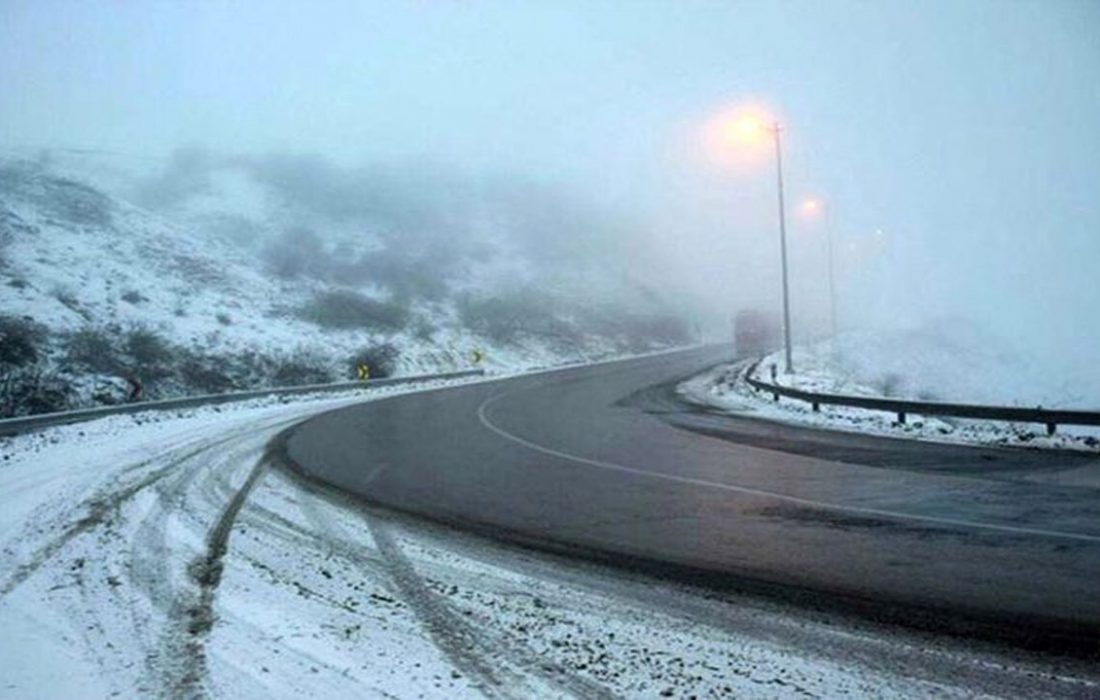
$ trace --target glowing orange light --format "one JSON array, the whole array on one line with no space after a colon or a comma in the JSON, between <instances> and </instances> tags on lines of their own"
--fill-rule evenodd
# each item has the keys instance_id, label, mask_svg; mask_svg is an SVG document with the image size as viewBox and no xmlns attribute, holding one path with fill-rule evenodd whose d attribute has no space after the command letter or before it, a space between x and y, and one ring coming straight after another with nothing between
<instances>
[{"instance_id":1,"label":"glowing orange light","mask_svg":"<svg viewBox=\"0 0 1100 700\"><path fill-rule=\"evenodd\" d=\"M746 140L753 141L760 139L766 133L767 129L763 123L758 119L751 116L747 116L739 119L732 127L736 132L740 136Z\"/></svg>"},{"instance_id":2,"label":"glowing orange light","mask_svg":"<svg viewBox=\"0 0 1100 700\"><path fill-rule=\"evenodd\" d=\"M800 208L802 214L807 218L816 218L822 214L824 210L824 203L821 199L812 198L804 201Z\"/></svg>"},{"instance_id":3,"label":"glowing orange light","mask_svg":"<svg viewBox=\"0 0 1100 700\"><path fill-rule=\"evenodd\" d=\"M708 119L703 128L703 146L710 159L725 167L756 164L762 163L764 158L769 157L769 150L761 147L771 141L774 128L774 119L767 110L755 105L741 105L718 112Z\"/></svg>"}]
</instances>

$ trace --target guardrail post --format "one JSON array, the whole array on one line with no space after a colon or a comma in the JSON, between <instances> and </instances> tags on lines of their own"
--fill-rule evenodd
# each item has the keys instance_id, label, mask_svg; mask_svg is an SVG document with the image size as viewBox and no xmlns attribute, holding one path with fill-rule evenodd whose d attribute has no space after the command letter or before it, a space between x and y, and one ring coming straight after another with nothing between
<instances>
[{"instance_id":1,"label":"guardrail post","mask_svg":"<svg viewBox=\"0 0 1100 700\"><path fill-rule=\"evenodd\" d=\"M812 402L812 411L816 413L820 411L820 404L817 402Z\"/></svg>"},{"instance_id":2,"label":"guardrail post","mask_svg":"<svg viewBox=\"0 0 1100 700\"><path fill-rule=\"evenodd\" d=\"M1046 424L1047 436L1051 436L1055 435L1057 424L1056 423L1048 422Z\"/></svg>"},{"instance_id":3,"label":"guardrail post","mask_svg":"<svg viewBox=\"0 0 1100 700\"><path fill-rule=\"evenodd\" d=\"M780 401L779 400L779 396L778 392L773 392L773 400L776 402Z\"/></svg>"},{"instance_id":4,"label":"guardrail post","mask_svg":"<svg viewBox=\"0 0 1100 700\"><path fill-rule=\"evenodd\" d=\"M897 412L897 422L902 425L906 424L906 417L907 419L906 413L902 412Z\"/></svg>"}]
</instances>

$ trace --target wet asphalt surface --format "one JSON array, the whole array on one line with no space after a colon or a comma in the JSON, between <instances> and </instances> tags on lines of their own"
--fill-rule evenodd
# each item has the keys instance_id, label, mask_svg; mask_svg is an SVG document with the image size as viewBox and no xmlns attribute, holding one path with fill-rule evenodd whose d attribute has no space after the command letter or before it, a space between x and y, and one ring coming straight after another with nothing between
<instances>
[{"instance_id":1,"label":"wet asphalt surface","mask_svg":"<svg viewBox=\"0 0 1100 700\"><path fill-rule=\"evenodd\" d=\"M588 557L728 590L784 598L807 608L840 610L889 622L1034 646L1094 651L1100 641L1100 487L1059 485L1050 477L1071 470L1100 469L1096 456L1004 448L972 448L812 430L713 413L682 402L673 391L676 381L730 358L722 348L708 348L392 397L323 414L301 424L285 437L285 455L304 475L352 493L369 502L513 542Z\"/></svg>"}]
</instances>

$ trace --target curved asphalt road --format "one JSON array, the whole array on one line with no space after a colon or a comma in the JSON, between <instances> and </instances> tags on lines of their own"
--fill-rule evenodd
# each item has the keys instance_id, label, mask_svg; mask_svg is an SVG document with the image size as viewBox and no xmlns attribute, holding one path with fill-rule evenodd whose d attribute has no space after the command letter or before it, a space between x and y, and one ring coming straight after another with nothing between
<instances>
[{"instance_id":1,"label":"curved asphalt road","mask_svg":"<svg viewBox=\"0 0 1100 700\"><path fill-rule=\"evenodd\" d=\"M883 619L1032 643L1094 648L1100 637L1100 488L1095 480L1059 486L1059 475L1100 471L1097 458L1017 450L965 448L808 430L713 414L680 402L670 390L676 381L728 358L725 350L713 347L398 396L322 414L296 427L284 438L285 457L303 474L378 504L525 543L609 558L710 584L787 596L813 608L838 606Z\"/></svg>"}]
</instances>

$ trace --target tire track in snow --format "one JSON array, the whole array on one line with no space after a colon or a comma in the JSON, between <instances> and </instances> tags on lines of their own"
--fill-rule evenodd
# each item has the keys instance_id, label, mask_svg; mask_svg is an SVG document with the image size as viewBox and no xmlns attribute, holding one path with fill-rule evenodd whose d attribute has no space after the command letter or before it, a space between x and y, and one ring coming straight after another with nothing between
<instances>
[{"instance_id":1,"label":"tire track in snow","mask_svg":"<svg viewBox=\"0 0 1100 700\"><path fill-rule=\"evenodd\" d=\"M17 566L0 588L0 598L10 594L45 564L51 560L72 540L114 520L122 504L171 473L181 464L209 448L205 445L192 450L177 458L171 458L169 463L140 479L136 483L119 488L116 479L108 486L100 487L94 496L79 505L85 509L84 515L65 526L61 533L34 551L29 560ZM166 455L159 455L128 467L127 472L135 471L164 459ZM180 450L172 450L168 455Z\"/></svg>"},{"instance_id":2,"label":"tire track in snow","mask_svg":"<svg viewBox=\"0 0 1100 700\"><path fill-rule=\"evenodd\" d=\"M490 697L515 697L505 688L518 684L522 679L488 658L475 630L459 619L455 613L426 586L416 573L411 563L406 559L387 528L373 518L365 516L371 535L382 556L386 559L391 580L400 593L402 601L409 605L428 632L435 644L459 669L477 679L476 688Z\"/></svg>"},{"instance_id":3,"label":"tire track in snow","mask_svg":"<svg viewBox=\"0 0 1100 700\"><path fill-rule=\"evenodd\" d=\"M144 515L138 529L129 542L129 578L156 610L161 610L166 618L163 628L153 634L157 641L145 645L145 671L143 685L148 688L162 687L165 695L176 696L182 679L195 668L194 635L187 634L188 622L195 609L203 604L202 587L186 586L182 591L173 583L168 526L170 516L187 516L190 510L195 521L201 522L204 507L219 513L218 523L226 514L220 495L207 488L200 495L194 482L207 471L207 480L233 470L233 466L258 451L254 445L246 444L234 450L219 450L227 445L253 437L259 432L281 428L302 420L301 416L264 421L246 426L207 444L175 465L175 478L157 485L157 499ZM145 636L148 620L140 620L136 610L132 609L134 635ZM206 534L208 556L218 525ZM186 572L185 582L194 582L194 560ZM228 535L233 523L227 523L222 547L227 546ZM237 490L227 500L231 506L236 498L245 499ZM251 467L250 477L262 463L262 459ZM202 455L211 455L209 460L196 459ZM213 606L212 592L206 605Z\"/></svg>"},{"instance_id":4,"label":"tire track in snow","mask_svg":"<svg viewBox=\"0 0 1100 700\"><path fill-rule=\"evenodd\" d=\"M224 569L224 557L228 552L229 538L235 523L250 495L263 478L274 461L272 440L265 446L261 455L252 466L243 484L234 492L205 536L206 550L187 566L187 575L193 586L175 594L169 610L169 620L161 645L168 657L165 682L166 692L173 697L201 697L207 678L206 640L215 623L214 602ZM261 432L284 427L302 421L302 415L250 426L215 444L211 448ZM207 497L218 498L215 483L207 493ZM180 508L186 503L185 494L180 494ZM222 474L209 474L207 478L217 480ZM232 462L234 455L230 454L222 460ZM163 520L159 531L164 532Z\"/></svg>"},{"instance_id":5,"label":"tire track in snow","mask_svg":"<svg viewBox=\"0 0 1100 700\"><path fill-rule=\"evenodd\" d=\"M503 656L513 664L566 693L581 698L599 698L610 700L616 697L611 691L597 682L572 674L554 662L524 648L519 647L498 635L493 639L465 620L438 594L434 592L417 572L390 532L390 526L365 513L364 517L379 549L391 564L397 585L425 621L447 629L460 631L459 639L465 642L484 659Z\"/></svg>"},{"instance_id":6,"label":"tire track in snow","mask_svg":"<svg viewBox=\"0 0 1100 700\"><path fill-rule=\"evenodd\" d=\"M158 686L157 680L149 675L150 665L160 660L157 645L158 633L149 627L160 627L135 604L134 594L143 595L156 608L167 608L172 597L167 556L169 550L164 538L149 537L150 521L162 527L171 509L183 507L188 487L207 465L200 457L254 431L250 426L212 440L208 437L192 438L158 455L120 467L92 497L75 506L64 509L62 513L84 509L88 514L68 524L60 534L35 551L31 559L19 567L5 586L4 594L13 591L43 567L50 564L78 537L99 533L94 557L85 553L65 570L74 577L78 599L58 602L68 608L73 620L82 620L80 637L86 653L110 677L110 669L132 665L132 658L121 651L119 635L124 634L139 650L146 672L138 687L143 694ZM124 532L127 505L146 489L155 489L156 497L152 509L143 516L135 534ZM126 610L127 631L119 631L119 619L111 620L111 611ZM107 585L111 605L104 609L99 589ZM128 484L126 476L146 470L152 466L157 467ZM127 598L121 580L131 583L133 593ZM51 503L47 502L38 510L49 513ZM283 426L289 421L281 420L275 425Z\"/></svg>"},{"instance_id":7,"label":"tire track in snow","mask_svg":"<svg viewBox=\"0 0 1100 700\"><path fill-rule=\"evenodd\" d=\"M268 429L278 429L302 419L296 417L291 419L281 419L239 429L221 439L210 442L175 464L173 470L177 471L176 478L167 482L158 484L156 501L144 516L140 527L132 539L130 556L135 582L144 589L151 601L166 609L175 596L168 573L168 562L164 554L168 550L167 521L172 513L186 513L190 488L204 467L233 461L234 453L215 455L210 462L196 463L185 471L178 471L195 457Z\"/></svg>"},{"instance_id":8,"label":"tire track in snow","mask_svg":"<svg viewBox=\"0 0 1100 700\"><path fill-rule=\"evenodd\" d=\"M470 623L426 582L405 554L388 524L338 493L330 493L331 499L318 495L315 485L305 482L292 472L288 481L300 484L305 496L302 501L302 511L313 526L324 535L332 552L377 576L380 564L393 587L427 631L433 642L454 666L475 681L474 686L489 697L529 697L532 693L529 680L555 689L563 695L587 698L615 698L614 694L597 682L575 675L558 665L525 648L520 648L501 634L493 634ZM381 557L371 556L322 511L335 506L329 500L333 500L361 517Z\"/></svg>"},{"instance_id":9,"label":"tire track in snow","mask_svg":"<svg viewBox=\"0 0 1100 700\"><path fill-rule=\"evenodd\" d=\"M156 502L145 516L131 542L129 559L131 580L144 594L154 610L160 610L165 618L154 635L157 641L146 647L153 650L146 653L146 687L166 687L165 695L175 695L174 688L188 657L185 646L174 633L178 626L177 621L184 618L197 597L185 582L190 580L189 574L184 577L185 590L179 590L179 582L173 580L172 552L173 544L167 532L171 516L185 517L195 504L189 502L193 495L194 484L204 470L216 469L233 461L234 453L229 453L221 462L196 460L169 482L159 486ZM220 441L209 449L222 446L225 442ZM135 622L135 632L143 628ZM218 507L211 503L212 510ZM239 439L239 434L231 439Z\"/></svg>"},{"instance_id":10,"label":"tire track in snow","mask_svg":"<svg viewBox=\"0 0 1100 700\"><path fill-rule=\"evenodd\" d=\"M167 633L177 640L182 640L184 658L180 660L180 677L175 679L170 690L172 695L191 697L200 695L207 676L205 641L215 622L213 607L216 591L221 579L224 567L223 559L228 550L229 539L234 523L250 494L266 473L269 458L265 455L255 463L244 483L227 504L207 536L205 553L193 561L188 568L188 574L198 589L197 599L178 607Z\"/></svg>"},{"instance_id":11,"label":"tire track in snow","mask_svg":"<svg viewBox=\"0 0 1100 700\"><path fill-rule=\"evenodd\" d=\"M54 557L72 540L114 520L123 504L147 488L156 484L188 461L209 450L222 446L260 429L279 428L301 420L301 416L244 428L209 443L207 438L195 438L165 452L121 468L109 483L97 489L93 496L66 511L84 509L84 515L69 522L59 534L35 550L28 560L16 566L0 587L0 599L11 593ZM167 459L166 464L129 485L124 486L119 483L122 476L142 469ZM26 534L37 528L29 526L23 529ZM40 510L48 509L48 502Z\"/></svg>"},{"instance_id":12,"label":"tire track in snow","mask_svg":"<svg viewBox=\"0 0 1100 700\"><path fill-rule=\"evenodd\" d=\"M497 666L482 658L472 632L450 613L418 579L408 563L400 554L391 537L367 516L365 520L380 556L372 557L362 551L362 546L352 544L349 537L322 512L321 505L326 503L310 492L311 488L307 485L301 488L306 492L302 510L312 525L326 537L326 543L330 550L375 577L381 572L426 630L434 643L452 665L474 681L472 685L488 697L514 697L501 689L505 680ZM300 482L293 474L290 483ZM509 681L514 683L519 678L509 677Z\"/></svg>"},{"instance_id":13,"label":"tire track in snow","mask_svg":"<svg viewBox=\"0 0 1100 700\"><path fill-rule=\"evenodd\" d=\"M228 430L191 429L164 440L169 446L153 456L100 461L91 465L92 496L81 499L76 486L41 500L12 541L0 560L0 602L29 580L36 582L47 573L57 581L45 594L65 608L77 634L73 639L105 678L118 676L136 664L136 687L144 696L197 696L208 691L205 661L205 639L214 621L213 604L231 531L251 491L261 480L267 464L258 458L270 433L303 420L319 410L312 404L279 411L277 415L228 426ZM207 534L204 554L187 565L190 554L180 558L180 546L191 548L192 538L177 539L174 524L198 535L216 513L217 520ZM79 574L71 561L60 561L66 550L79 551ZM251 466L244 487L233 493L230 479L237 480ZM300 534L320 547L324 541L314 533L304 529ZM120 589L120 580L135 585ZM169 636L178 636L178 641L167 644ZM200 683L182 683L195 677ZM97 480L96 470L107 474Z\"/></svg>"}]
</instances>

